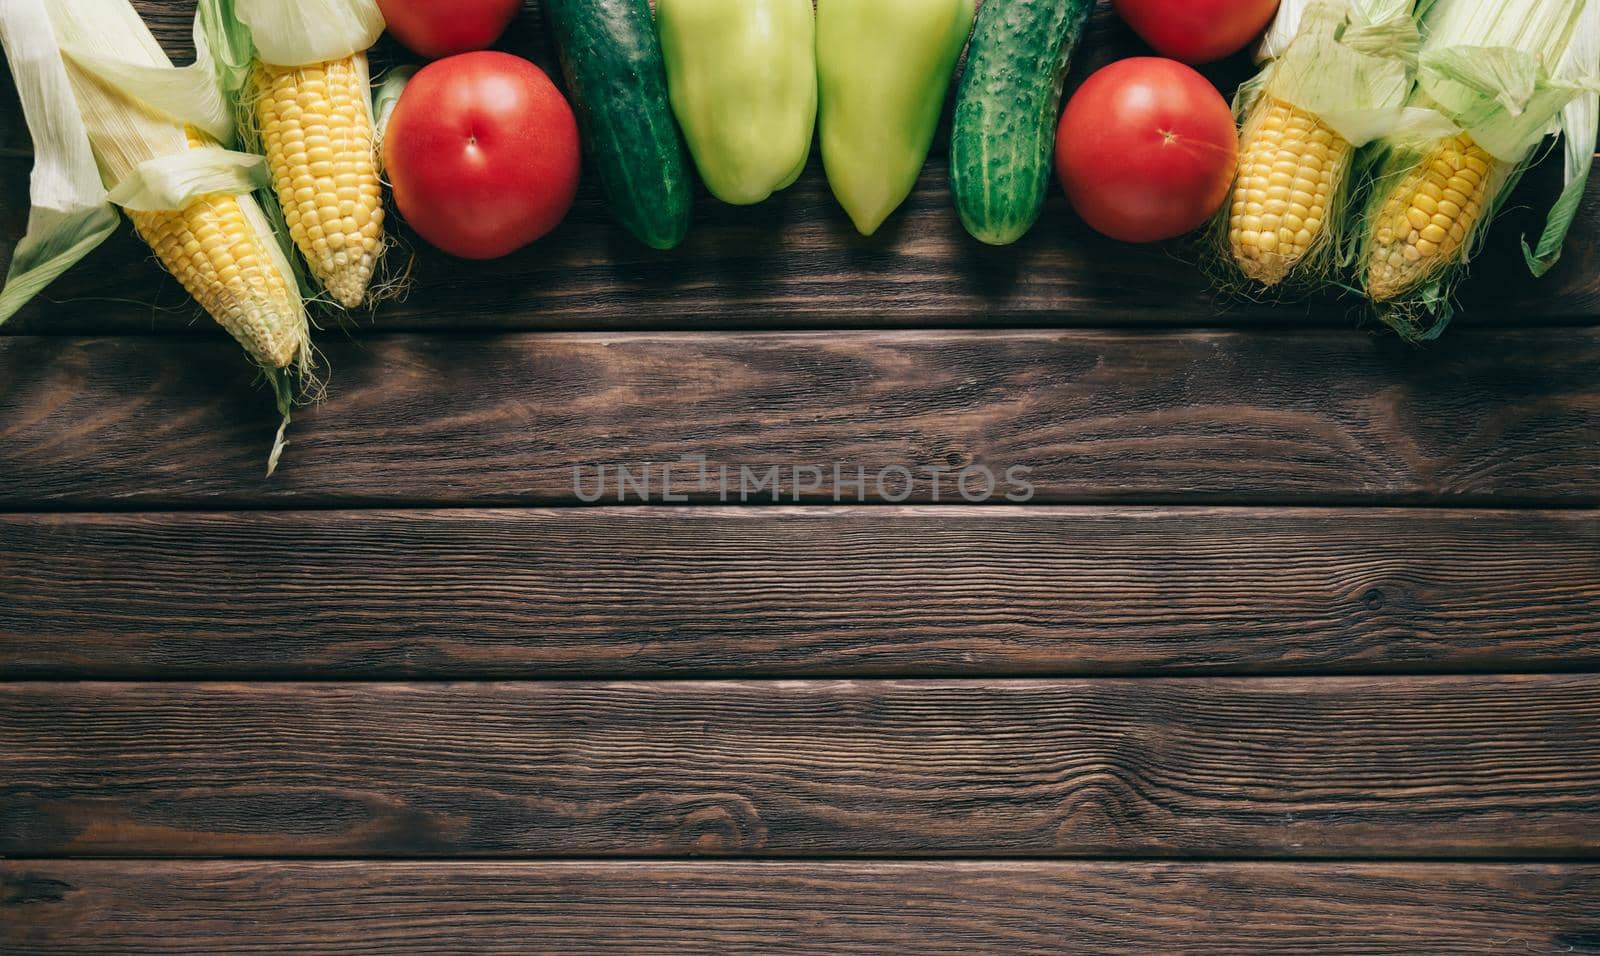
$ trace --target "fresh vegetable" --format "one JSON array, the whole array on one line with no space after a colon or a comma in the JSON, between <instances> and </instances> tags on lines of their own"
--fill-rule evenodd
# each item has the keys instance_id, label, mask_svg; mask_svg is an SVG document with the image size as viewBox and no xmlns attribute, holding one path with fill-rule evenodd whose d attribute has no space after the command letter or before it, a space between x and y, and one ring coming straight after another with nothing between
<instances>
[{"instance_id":1,"label":"fresh vegetable","mask_svg":"<svg viewBox=\"0 0 1600 956\"><path fill-rule=\"evenodd\" d=\"M127 213L139 235L148 243L164 267L177 278L186 291L262 364L279 370L309 359L309 328L294 277L261 210L251 196L220 193L198 197L177 210L127 208ZM191 132L188 142L190 150L208 149L207 142ZM112 156L113 150L100 149L96 155Z\"/></svg>"},{"instance_id":2,"label":"fresh vegetable","mask_svg":"<svg viewBox=\"0 0 1600 956\"><path fill-rule=\"evenodd\" d=\"M237 18L247 27L257 60L245 97L254 110L250 127L266 157L272 183L290 235L314 277L340 306L353 309L363 303L384 248L382 191L379 177L366 50L381 32L385 23L374 0L234 0Z\"/></svg>"},{"instance_id":3,"label":"fresh vegetable","mask_svg":"<svg viewBox=\"0 0 1600 956\"><path fill-rule=\"evenodd\" d=\"M1021 239L1039 218L1049 187L1052 151L1067 69L1094 4L1093 0L987 0L980 7L956 101L951 139L950 181L957 212L968 231L980 241L1004 246Z\"/></svg>"},{"instance_id":4,"label":"fresh vegetable","mask_svg":"<svg viewBox=\"0 0 1600 956\"><path fill-rule=\"evenodd\" d=\"M71 4L34 0L8 0L0 9L0 25L36 150L33 207L28 233L14 258L0 306L0 318L6 318L49 281L104 239L115 224L114 204L121 205L159 260L212 316L263 366L278 370L309 361L307 316L276 236L250 194L259 182L260 158L223 150L204 134L162 114L140 95L179 75L127 0L75 0ZM141 71L137 80L119 86L110 80L129 66Z\"/></svg>"},{"instance_id":5,"label":"fresh vegetable","mask_svg":"<svg viewBox=\"0 0 1600 956\"><path fill-rule=\"evenodd\" d=\"M546 0L546 7L561 54L561 61L583 134L613 214L639 240L656 249L670 249L681 242L689 227L693 189L683 142L671 112L661 51L648 0Z\"/></svg>"},{"instance_id":6,"label":"fresh vegetable","mask_svg":"<svg viewBox=\"0 0 1600 956\"><path fill-rule=\"evenodd\" d=\"M834 194L862 235L871 236L910 193L927 158L956 64L973 24L974 0L818 0L816 16L820 138L825 169Z\"/></svg>"},{"instance_id":7,"label":"fresh vegetable","mask_svg":"<svg viewBox=\"0 0 1600 956\"><path fill-rule=\"evenodd\" d=\"M275 387L283 420L268 463L269 476L278 461L293 399L290 372L308 373L311 361L307 315L289 263L265 214L250 194L261 184L261 159L220 148L217 138L230 136L232 124L203 42L196 66L175 70L128 0L6 0L0 4L0 42L8 57L36 152L27 236L17 246L0 300L1 322L106 238L117 225L116 206L122 206L159 261L266 372Z\"/></svg>"},{"instance_id":8,"label":"fresh vegetable","mask_svg":"<svg viewBox=\"0 0 1600 956\"><path fill-rule=\"evenodd\" d=\"M497 41L523 6L520 0L377 0L390 32L401 44L422 57L436 59L460 53L486 49Z\"/></svg>"},{"instance_id":9,"label":"fresh vegetable","mask_svg":"<svg viewBox=\"0 0 1600 956\"><path fill-rule=\"evenodd\" d=\"M562 220L575 198L580 169L579 133L573 111L545 73L532 63L505 53L483 51L443 59L425 66L411 79L394 107L384 139L384 158L398 210L421 237L446 252L467 259L488 259L503 256L545 235Z\"/></svg>"},{"instance_id":10,"label":"fresh vegetable","mask_svg":"<svg viewBox=\"0 0 1600 956\"><path fill-rule=\"evenodd\" d=\"M1091 76L1069 102L1061 120L1057 144L1057 167L1073 207L1088 224L1109 237L1128 242L1149 242L1176 237L1204 225L1226 201L1237 158L1233 116L1225 100L1203 76L1179 62L1161 58L1135 58L1118 61Z\"/></svg>"},{"instance_id":11,"label":"fresh vegetable","mask_svg":"<svg viewBox=\"0 0 1600 956\"><path fill-rule=\"evenodd\" d=\"M1278 9L1279 0L1113 0L1114 9L1136 33L1160 54L1194 66L1222 59L1240 51L1260 36Z\"/></svg>"},{"instance_id":12,"label":"fresh vegetable","mask_svg":"<svg viewBox=\"0 0 1600 956\"><path fill-rule=\"evenodd\" d=\"M1263 54L1272 59L1261 75L1242 87L1234 108L1244 118L1237 179L1221 227L1229 262L1249 282L1267 287L1322 281L1335 266L1341 238L1338 214L1345 201L1355 149L1378 137L1398 122L1411 86L1419 34L1412 14L1416 0L1285 0L1263 43Z\"/></svg>"},{"instance_id":13,"label":"fresh vegetable","mask_svg":"<svg viewBox=\"0 0 1600 956\"><path fill-rule=\"evenodd\" d=\"M813 0L657 0L656 14L671 103L703 182L715 197L732 204L754 204L789 186L800 176L809 155L817 110L817 80Z\"/></svg>"},{"instance_id":14,"label":"fresh vegetable","mask_svg":"<svg viewBox=\"0 0 1600 956\"><path fill-rule=\"evenodd\" d=\"M1386 322L1410 339L1430 339L1443 331L1451 316L1450 293L1461 271L1513 186L1552 129L1566 134L1567 186L1537 247L1526 250L1530 267L1539 275L1554 264L1582 196L1596 147L1597 81L1600 75L1600 2L1590 0L1456 0L1436 0L1423 21L1425 37L1410 119L1367 151L1376 179L1365 204L1357 209L1358 279Z\"/></svg>"},{"instance_id":15,"label":"fresh vegetable","mask_svg":"<svg viewBox=\"0 0 1600 956\"><path fill-rule=\"evenodd\" d=\"M1464 132L1440 140L1396 164L1400 177L1383 177L1389 185L1370 225L1366 263L1366 290L1374 302L1390 302L1419 287L1432 275L1466 253L1468 236L1486 216L1489 197L1508 176L1508 167L1475 143L1471 135Z\"/></svg>"}]
</instances>

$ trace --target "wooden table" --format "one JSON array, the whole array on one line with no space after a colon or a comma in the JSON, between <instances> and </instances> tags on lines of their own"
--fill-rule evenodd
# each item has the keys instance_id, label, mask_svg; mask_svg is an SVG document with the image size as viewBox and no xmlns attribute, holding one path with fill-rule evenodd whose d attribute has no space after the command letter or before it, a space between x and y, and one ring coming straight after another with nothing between
<instances>
[{"instance_id":1,"label":"wooden table","mask_svg":"<svg viewBox=\"0 0 1600 956\"><path fill-rule=\"evenodd\" d=\"M1600 952L1600 187L1592 191L1563 266L1540 285L1519 274L1515 242L1533 219L1513 212L1463 295L1466 314L1444 342L1420 351L1370 330L1349 301L1237 306L1217 302L1177 247L1128 248L1093 238L1055 198L1036 232L1012 250L984 249L959 232L938 147L919 191L880 239L855 239L816 168L776 201L752 210L701 202L692 238L674 253L646 252L611 225L591 184L558 234L498 264L452 263L419 248L411 298L319 337L331 374L328 401L297 416L280 474L261 477L275 416L238 349L196 311L126 230L9 326L0 355L0 952L21 953L708 950L1551 952ZM824 466L1031 469L1026 504L876 488L836 504L831 483L742 506L678 479L649 504L581 501L573 469L670 463L695 453L717 467ZM0 235L21 235L29 157L12 99L0 100ZM1077 75L1137 46L1102 10ZM189 4L142 5L176 55L184 56ZM532 15L508 44L551 62ZM1522 197L1549 197L1545 174Z\"/></svg>"}]
</instances>

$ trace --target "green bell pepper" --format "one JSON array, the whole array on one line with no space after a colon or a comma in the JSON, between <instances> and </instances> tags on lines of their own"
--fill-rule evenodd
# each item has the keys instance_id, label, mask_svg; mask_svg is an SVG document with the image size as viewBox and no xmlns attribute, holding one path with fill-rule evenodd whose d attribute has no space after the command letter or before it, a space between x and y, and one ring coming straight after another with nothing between
<instances>
[{"instance_id":1,"label":"green bell pepper","mask_svg":"<svg viewBox=\"0 0 1600 956\"><path fill-rule=\"evenodd\" d=\"M927 158L958 59L973 25L975 5L973 0L817 0L817 50L822 154L828 179L834 194L862 235L871 235L909 195Z\"/></svg>"},{"instance_id":2,"label":"green bell pepper","mask_svg":"<svg viewBox=\"0 0 1600 956\"><path fill-rule=\"evenodd\" d=\"M814 13L811 0L657 0L656 18L666 70L670 102L704 183L714 196L731 204L754 204L795 182L809 157L817 110Z\"/></svg>"}]
</instances>

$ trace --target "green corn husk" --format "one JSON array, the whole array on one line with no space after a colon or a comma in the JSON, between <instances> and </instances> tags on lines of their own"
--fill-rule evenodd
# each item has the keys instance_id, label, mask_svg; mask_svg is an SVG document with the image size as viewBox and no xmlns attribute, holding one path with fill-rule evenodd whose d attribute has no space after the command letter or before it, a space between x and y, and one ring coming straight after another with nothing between
<instances>
[{"instance_id":1,"label":"green corn husk","mask_svg":"<svg viewBox=\"0 0 1600 956\"><path fill-rule=\"evenodd\" d=\"M1559 262L1564 243L1584 196L1600 136L1600 2L1589 1L1570 43L1560 72L1564 81L1580 86L1581 90L1564 109L1559 125L1564 147L1564 190L1552 207L1537 246L1530 246L1525 238L1522 244L1527 265L1536 277L1542 277Z\"/></svg>"},{"instance_id":2,"label":"green corn husk","mask_svg":"<svg viewBox=\"0 0 1600 956\"><path fill-rule=\"evenodd\" d=\"M1485 0L1437 0L1423 23L1426 39L1420 58L1417 87L1408 102L1405 121L1362 154L1368 184L1350 214L1351 255L1358 284L1382 320L1408 341L1437 339L1453 317L1452 294L1504 204L1550 135L1566 136L1566 184L1536 245L1523 242L1529 269L1540 276L1554 266L1583 195L1596 144L1596 73L1600 71L1600 0L1516 0L1515 4ZM1421 259L1421 276L1406 281L1380 280L1378 263L1393 255L1395 226L1384 207L1405 208L1410 177L1441 143L1464 135L1490 158L1476 217L1464 224L1465 238L1435 260Z\"/></svg>"},{"instance_id":3,"label":"green corn husk","mask_svg":"<svg viewBox=\"0 0 1600 956\"><path fill-rule=\"evenodd\" d=\"M232 0L238 21L247 27L258 58L264 62L283 67L307 65L341 59L370 49L385 28L385 22L376 0Z\"/></svg>"},{"instance_id":4,"label":"green corn husk","mask_svg":"<svg viewBox=\"0 0 1600 956\"><path fill-rule=\"evenodd\" d=\"M116 231L119 216L108 198L60 50L43 0L9 4L0 10L0 44L8 58L33 142L36 160L30 178L31 209L26 234L16 248L0 297L0 324Z\"/></svg>"},{"instance_id":5,"label":"green corn husk","mask_svg":"<svg viewBox=\"0 0 1600 956\"><path fill-rule=\"evenodd\" d=\"M1241 112L1259 95L1270 95L1314 113L1358 148L1384 134L1398 121L1400 110L1413 86L1417 51L1421 41L1417 20L1435 0L1285 0L1263 40L1257 56L1266 62L1265 70L1241 88L1234 107Z\"/></svg>"},{"instance_id":6,"label":"green corn husk","mask_svg":"<svg viewBox=\"0 0 1600 956\"><path fill-rule=\"evenodd\" d=\"M1403 117L1403 107L1413 85L1420 37L1416 17L1434 0L1284 0L1260 47L1257 59L1265 65L1258 75L1241 86L1233 104L1241 129L1241 160L1246 159L1255 114L1275 101L1287 104L1312 115L1354 148L1387 134ZM1333 194L1329 198L1328 214L1308 251L1296 259L1282 276L1251 275L1233 254L1234 201L1242 201L1242 184L1236 183L1236 193L1218 215L1212 229L1216 261L1222 263L1222 285L1242 290L1272 288L1298 291L1320 286L1337 270L1342 242L1340 217L1334 213L1344 202L1350 178L1349 148L1342 148Z\"/></svg>"},{"instance_id":7,"label":"green corn husk","mask_svg":"<svg viewBox=\"0 0 1600 956\"><path fill-rule=\"evenodd\" d=\"M393 112L404 90L419 68L412 66L402 66L390 70L382 81L375 87L373 106L374 124L376 136L375 149L382 158L382 144Z\"/></svg>"}]
</instances>

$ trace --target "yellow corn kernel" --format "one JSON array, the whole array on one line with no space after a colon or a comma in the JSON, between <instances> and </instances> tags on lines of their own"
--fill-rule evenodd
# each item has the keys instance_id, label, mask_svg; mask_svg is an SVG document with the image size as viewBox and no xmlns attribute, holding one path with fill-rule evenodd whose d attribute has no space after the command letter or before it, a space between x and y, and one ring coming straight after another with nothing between
<instances>
[{"instance_id":1,"label":"yellow corn kernel","mask_svg":"<svg viewBox=\"0 0 1600 956\"><path fill-rule=\"evenodd\" d=\"M1473 228L1484 214L1496 160L1474 142L1467 133L1440 141L1422 161L1405 173L1387 194L1371 227L1367 275L1368 292L1373 301L1384 302L1404 295L1465 254Z\"/></svg>"},{"instance_id":2,"label":"yellow corn kernel","mask_svg":"<svg viewBox=\"0 0 1600 956\"><path fill-rule=\"evenodd\" d=\"M254 203L254 199L218 194L199 198L180 211L127 211L137 231L190 295L257 360L276 368L286 368L299 357L306 343L307 327L297 301L269 253L241 203Z\"/></svg>"},{"instance_id":3,"label":"yellow corn kernel","mask_svg":"<svg viewBox=\"0 0 1600 956\"><path fill-rule=\"evenodd\" d=\"M1271 97L1264 97L1255 105L1242 133L1239 167L1229 215L1229 241L1235 263L1244 275L1268 287L1281 283L1318 244L1336 194L1349 170L1353 149L1347 141L1313 114Z\"/></svg>"},{"instance_id":4,"label":"yellow corn kernel","mask_svg":"<svg viewBox=\"0 0 1600 956\"><path fill-rule=\"evenodd\" d=\"M304 67L288 68L259 64L255 74L256 118L270 175L291 237L316 278L339 304L352 309L363 302L383 246L383 208L375 148L366 54Z\"/></svg>"},{"instance_id":5,"label":"yellow corn kernel","mask_svg":"<svg viewBox=\"0 0 1600 956\"><path fill-rule=\"evenodd\" d=\"M285 368L304 357L310 331L298 296L278 264L282 261L266 244L277 242L253 197L217 194L200 197L180 211L125 211L139 234L188 293L258 361L275 368ZM215 144L191 127L184 131L191 149Z\"/></svg>"}]
</instances>

